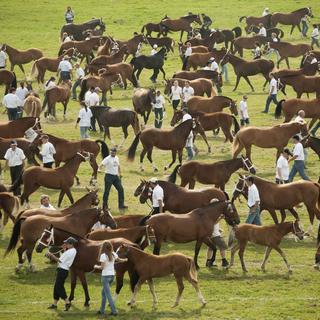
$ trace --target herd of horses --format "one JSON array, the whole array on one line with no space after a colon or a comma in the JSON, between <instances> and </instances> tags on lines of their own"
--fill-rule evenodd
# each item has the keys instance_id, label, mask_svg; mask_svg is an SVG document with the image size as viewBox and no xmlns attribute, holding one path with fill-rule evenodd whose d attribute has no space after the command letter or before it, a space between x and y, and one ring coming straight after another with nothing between
<instances>
[{"instance_id":1,"label":"herd of horses","mask_svg":"<svg viewBox=\"0 0 320 320\"><path fill-rule=\"evenodd\" d=\"M277 25L291 25L291 34L296 26L300 30L300 19L306 15L313 17L311 8L305 8L289 13L275 13L262 17L240 17L240 23L245 20L247 36L242 36L241 28L208 30L200 28L201 39L194 34L202 22L200 14L191 14L175 19L165 16L159 23L145 23L140 33L125 42L103 34L106 28L102 19L94 19L82 24L67 24L62 27L60 37L66 32L74 39L62 43L55 58L44 57L42 51L35 48L22 51L5 44L5 48L10 60L11 70L0 70L0 84L4 84L7 91L18 82L13 68L18 65L25 74L23 65L33 61L32 72L39 84L44 84L46 72L56 72L59 64L65 55L79 58L81 63L86 59L85 76L81 81L79 99L83 100L87 89L98 86L102 91L102 105L92 107L92 129L96 132L96 121L105 139L93 141L89 139L75 141L47 134L56 151L54 169L40 167L41 157L39 153L43 131L40 115L46 104L38 112L34 111L39 95L31 94L32 115L21 119L0 123L0 159L3 159L12 138L16 139L31 165L11 187L0 186L0 207L3 212L3 226L11 219L14 224L5 256L17 248L18 259L17 272L21 271L26 258L30 272L36 270L31 258L34 250L39 253L49 247L60 247L68 236L77 238L77 255L71 269L71 284L70 301L74 300L77 278L81 281L85 296L85 306L89 306L90 298L86 274L93 271L102 242L109 239L119 255L128 258L128 262L116 264L116 296L120 293L125 273L129 274L132 297L129 304L135 306L137 294L143 283L148 282L155 309L157 302L152 279L173 274L177 283L178 293L173 306L178 306L184 288L183 278L193 286L202 305L207 304L200 290L197 275L198 257L202 243L212 250L216 249L211 237L214 226L222 217L230 227L231 267L238 249L243 272L248 272L243 257L248 241L267 247L261 267L263 271L271 250L276 250L283 258L290 272L291 268L279 245L283 237L291 232L301 240L304 234L300 226L297 206L302 203L306 206L311 224L320 217L320 184L312 181L301 181L280 185L261 178L255 177L261 200L261 209L269 212L275 224L263 227L242 224L234 201L242 196L249 197L245 174L240 174L231 198L225 190L232 175L240 170L255 176L256 170L251 155L252 146L276 149L278 157L293 135L301 133L306 138L305 147L309 147L320 156L320 140L308 135L308 125L290 121L299 110L304 110L307 118L312 118L312 125L320 116L318 67L311 64L309 57L320 57L320 51L312 51L308 44L293 44L282 41L284 33ZM79 183L78 171L81 163L88 162L92 170L91 183L96 183L98 170L97 159L99 152L103 158L110 154L105 138L111 140L110 127L122 128L124 138L120 145L127 139L130 125L135 136L127 154L128 160L133 161L140 141L142 146L140 154L140 170L144 172L143 161L146 155L155 172L159 170L152 157L153 148L172 152L172 160L163 170L169 170L178 161L169 178L158 182L164 191L164 213L151 216L136 214L113 216L108 208L99 208L98 191L93 188L75 202L71 192L75 180ZM274 115L278 119L284 113L284 123L271 127L252 127L240 128L237 118L238 113L237 102L231 98L217 93L224 87L220 72L202 69L213 56L221 66L230 63L237 78L233 91L237 90L241 77L255 90L248 77L261 74L265 80L263 90L268 83L271 71L285 92L285 85L292 86L298 97L279 101ZM155 84L160 71L164 77L164 95L170 96L173 82L177 81L182 87L187 79L196 93L185 104L192 119L182 122L182 110L175 110L170 122L171 128L160 129L146 126L156 98L156 87L140 88L139 77L144 68L154 70L150 80ZM187 139L191 132L202 137L211 153L206 133L221 130L225 137L225 143L232 143L232 159L208 163L194 160L183 162L183 152ZM165 64L173 52L176 42L167 35L180 31L179 54L182 59L186 47L182 40L185 32L193 48L185 71L176 71L170 79L166 79ZM59 190L58 210L21 208L40 187ZM55 106L59 101L63 104L65 117L71 93L71 82L63 82L45 93L49 114L56 116ZM107 93L116 85L126 90L129 81L134 88L132 99L133 111L127 108L112 108L107 106ZM256 42L278 51L280 57L276 67L285 59L288 69L277 70L273 61L265 59L247 60L243 58L244 50L253 49ZM195 243L193 259L179 253L160 255L162 243L168 241L176 243ZM152 200L150 181L142 178L134 193L142 205ZM150 46L157 44L161 49L154 55L135 55L141 43ZM302 57L300 69L289 69L289 58ZM267 28L267 37L256 35L260 22ZM20 186L21 181L24 187L20 199L10 193ZM69 208L59 209L66 194L71 204ZM301 100L302 93L317 94L313 100ZM23 137L28 129L36 135L31 141ZM109 228L91 231L97 221ZM278 43L270 43L271 31L281 39ZM210 186L206 189L194 190L196 182ZM294 222L286 222L286 209L294 216ZM142 251L152 243L153 255ZM119 48L118 53L111 52L115 42ZM138 114L142 117L145 127L140 125ZM223 48L215 48L215 44L223 44ZM180 185L176 184L178 175L181 179ZM277 216L277 210L281 215L281 222ZM152 39L152 32L159 35ZM246 154L241 156L243 148ZM130 62L125 62L132 55Z\"/></svg>"}]
</instances>

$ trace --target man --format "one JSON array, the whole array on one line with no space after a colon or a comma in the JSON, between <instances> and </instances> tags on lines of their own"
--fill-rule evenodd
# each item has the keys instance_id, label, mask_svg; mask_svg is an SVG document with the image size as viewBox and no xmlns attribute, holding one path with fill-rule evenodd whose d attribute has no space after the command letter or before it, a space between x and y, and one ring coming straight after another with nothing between
<instances>
[{"instance_id":1,"label":"man","mask_svg":"<svg viewBox=\"0 0 320 320\"><path fill-rule=\"evenodd\" d=\"M297 172L298 172L301 178L305 180L310 180L304 171L305 167L305 158L303 145L300 142L300 137L296 134L293 138L294 147L293 152L293 157L289 158L289 162L294 161L294 163L290 172L289 177L289 182L292 182Z\"/></svg>"},{"instance_id":2,"label":"man","mask_svg":"<svg viewBox=\"0 0 320 320\"><path fill-rule=\"evenodd\" d=\"M212 23L212 21L210 17L203 13L201 14L203 22L202 25L202 27L207 30L209 29Z\"/></svg>"},{"instance_id":3,"label":"man","mask_svg":"<svg viewBox=\"0 0 320 320\"><path fill-rule=\"evenodd\" d=\"M22 149L18 148L16 140L12 140L10 146L10 147L6 152L4 158L6 161L6 167L10 167L10 173L12 186L17 180L18 186L13 191L14 195L20 195L21 191L20 187L22 182L22 177L23 169L24 165L25 155Z\"/></svg>"},{"instance_id":4,"label":"man","mask_svg":"<svg viewBox=\"0 0 320 320\"><path fill-rule=\"evenodd\" d=\"M281 154L277 161L276 166L276 183L279 184L288 183L289 181L289 164L288 160L291 155L292 157L292 154L288 148L285 148L281 153Z\"/></svg>"},{"instance_id":5,"label":"man","mask_svg":"<svg viewBox=\"0 0 320 320\"><path fill-rule=\"evenodd\" d=\"M277 81L272 73L271 72L270 77L269 94L266 101L265 110L264 109L263 113L268 113L271 101L273 101L273 102L276 106L278 102L277 99L278 85Z\"/></svg>"},{"instance_id":6,"label":"man","mask_svg":"<svg viewBox=\"0 0 320 320\"><path fill-rule=\"evenodd\" d=\"M155 55L157 52L157 48L158 48L157 44L154 44L152 50L151 51L151 55Z\"/></svg>"},{"instance_id":7,"label":"man","mask_svg":"<svg viewBox=\"0 0 320 320\"><path fill-rule=\"evenodd\" d=\"M208 60L211 62L210 69L211 71L215 71L219 73L219 67L217 62L216 62L214 57L212 57Z\"/></svg>"},{"instance_id":8,"label":"man","mask_svg":"<svg viewBox=\"0 0 320 320\"><path fill-rule=\"evenodd\" d=\"M163 96L161 94L160 90L157 90L154 104L152 104L154 113L155 113L155 122L154 124L155 128L159 128L160 129L162 127L163 119L164 108L165 100Z\"/></svg>"},{"instance_id":9,"label":"man","mask_svg":"<svg viewBox=\"0 0 320 320\"><path fill-rule=\"evenodd\" d=\"M41 204L40 209L55 210L55 208L50 204L50 200L48 195L43 194L42 196L41 194L40 201Z\"/></svg>"},{"instance_id":10,"label":"man","mask_svg":"<svg viewBox=\"0 0 320 320\"><path fill-rule=\"evenodd\" d=\"M191 97L194 96L194 90L190 85L190 81L185 81L185 85L182 90L182 97L183 105L186 106L186 104Z\"/></svg>"},{"instance_id":11,"label":"man","mask_svg":"<svg viewBox=\"0 0 320 320\"><path fill-rule=\"evenodd\" d=\"M69 61L70 56L64 56L63 60L59 63L58 67L57 74L58 75L60 71L60 80L65 81L71 80L71 76L72 66L70 62Z\"/></svg>"},{"instance_id":12,"label":"man","mask_svg":"<svg viewBox=\"0 0 320 320\"><path fill-rule=\"evenodd\" d=\"M269 9L270 8L265 8L262 14L262 16L265 16L270 14Z\"/></svg>"},{"instance_id":13,"label":"man","mask_svg":"<svg viewBox=\"0 0 320 320\"><path fill-rule=\"evenodd\" d=\"M7 55L5 51L5 46L3 45L0 50L0 69L5 69L6 65Z\"/></svg>"},{"instance_id":14,"label":"man","mask_svg":"<svg viewBox=\"0 0 320 320\"><path fill-rule=\"evenodd\" d=\"M21 104L20 103L21 108L23 105L23 101L24 103L25 98L29 91L28 90L25 86L25 84L22 80L22 82L20 82L20 88L19 86L16 90L16 94L20 100Z\"/></svg>"},{"instance_id":15,"label":"man","mask_svg":"<svg viewBox=\"0 0 320 320\"><path fill-rule=\"evenodd\" d=\"M260 59L262 55L261 48L259 42L256 42L255 45L255 49L253 51L253 58L254 60L259 59Z\"/></svg>"},{"instance_id":16,"label":"man","mask_svg":"<svg viewBox=\"0 0 320 320\"><path fill-rule=\"evenodd\" d=\"M55 148L51 142L49 142L49 138L46 134L41 137L42 145L40 153L42 157L43 165L43 167L48 168L52 168L54 161L54 154L56 154L56 152Z\"/></svg>"},{"instance_id":17,"label":"man","mask_svg":"<svg viewBox=\"0 0 320 320\"><path fill-rule=\"evenodd\" d=\"M90 89L85 93L84 100L85 104L89 107L89 98L92 93L93 93L95 88L94 87L90 87Z\"/></svg>"},{"instance_id":18,"label":"man","mask_svg":"<svg viewBox=\"0 0 320 320\"><path fill-rule=\"evenodd\" d=\"M18 119L18 107L21 105L20 100L16 94L16 90L15 88L11 88L8 94L5 95L3 99L3 104L7 109L8 119L10 120L14 120Z\"/></svg>"},{"instance_id":19,"label":"man","mask_svg":"<svg viewBox=\"0 0 320 320\"><path fill-rule=\"evenodd\" d=\"M320 38L318 26L317 24L314 24L313 27L314 28L311 35L311 47L313 51L314 49L314 44L319 48L320 48L319 41L319 36Z\"/></svg>"},{"instance_id":20,"label":"man","mask_svg":"<svg viewBox=\"0 0 320 320\"><path fill-rule=\"evenodd\" d=\"M124 190L121 181L121 173L119 159L117 155L117 149L112 147L110 155L103 159L99 167L99 171L102 171L105 167L105 188L103 196L103 208L108 208L108 200L111 187L113 185L116 189L118 193L118 206L120 210L128 209L128 207L124 205Z\"/></svg>"},{"instance_id":21,"label":"man","mask_svg":"<svg viewBox=\"0 0 320 320\"><path fill-rule=\"evenodd\" d=\"M258 35L260 35L266 37L267 35L266 29L263 24L264 23L259 23L259 30L260 28Z\"/></svg>"},{"instance_id":22,"label":"man","mask_svg":"<svg viewBox=\"0 0 320 320\"><path fill-rule=\"evenodd\" d=\"M77 63L75 64L76 72L76 80L73 85L72 90L73 100L76 100L77 98L76 90L77 88L81 83L82 78L85 76L84 70L81 68L79 63Z\"/></svg>"},{"instance_id":23,"label":"man","mask_svg":"<svg viewBox=\"0 0 320 320\"><path fill-rule=\"evenodd\" d=\"M98 106L100 103L99 91L100 93L101 91L99 87L97 87L93 89L92 87L90 90L90 94L86 96L85 97L85 102L88 107Z\"/></svg>"},{"instance_id":24,"label":"man","mask_svg":"<svg viewBox=\"0 0 320 320\"><path fill-rule=\"evenodd\" d=\"M187 66L188 59L191 55L192 54L192 50L191 43L189 42L186 43L187 47L184 54L183 63L182 70L186 70Z\"/></svg>"},{"instance_id":25,"label":"man","mask_svg":"<svg viewBox=\"0 0 320 320\"><path fill-rule=\"evenodd\" d=\"M244 95L242 100L241 100L239 105L240 115L240 122L241 126L249 125L249 118L247 106L247 99L248 99L246 95Z\"/></svg>"},{"instance_id":26,"label":"man","mask_svg":"<svg viewBox=\"0 0 320 320\"><path fill-rule=\"evenodd\" d=\"M158 183L158 179L154 177L149 180L152 190L152 202L153 208L152 215L160 213L163 213L164 201L164 193L163 189Z\"/></svg>"},{"instance_id":27,"label":"man","mask_svg":"<svg viewBox=\"0 0 320 320\"><path fill-rule=\"evenodd\" d=\"M245 223L259 225L261 225L260 212L260 199L259 192L255 184L254 183L254 177L250 176L246 178L245 183L247 184L248 188L248 199L247 203L249 208L249 213L248 215Z\"/></svg>"},{"instance_id":28,"label":"man","mask_svg":"<svg viewBox=\"0 0 320 320\"><path fill-rule=\"evenodd\" d=\"M308 25L309 20L309 16L307 14L305 15L301 18L301 22L302 26L301 31L303 37L307 37L307 32L309 28Z\"/></svg>"},{"instance_id":29,"label":"man","mask_svg":"<svg viewBox=\"0 0 320 320\"><path fill-rule=\"evenodd\" d=\"M191 130L189 135L187 138L185 147L187 152L187 160L192 160L193 156L194 158L193 141L193 131ZM190 119L192 119L191 115L188 113L186 108L183 108L182 111L183 116L182 118L182 122L184 122Z\"/></svg>"}]
</instances>

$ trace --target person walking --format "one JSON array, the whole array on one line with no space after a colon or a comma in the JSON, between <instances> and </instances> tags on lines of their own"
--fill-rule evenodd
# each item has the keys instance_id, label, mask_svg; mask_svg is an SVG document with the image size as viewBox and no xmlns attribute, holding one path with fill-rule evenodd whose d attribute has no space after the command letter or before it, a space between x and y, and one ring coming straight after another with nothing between
<instances>
[{"instance_id":1,"label":"person walking","mask_svg":"<svg viewBox=\"0 0 320 320\"><path fill-rule=\"evenodd\" d=\"M109 156L103 159L99 167L99 171L102 171L105 167L105 177L104 181L105 183L105 187L103 197L103 207L108 209L108 200L111 187L113 185L116 189L118 193L118 204L119 210L123 210L128 208L124 203L124 191L121 180L121 172L119 159L117 155L117 148L112 148Z\"/></svg>"},{"instance_id":2,"label":"person walking","mask_svg":"<svg viewBox=\"0 0 320 320\"><path fill-rule=\"evenodd\" d=\"M86 75L85 74L83 68L81 68L80 64L77 62L75 65L76 71L75 69L76 76L76 80L73 85L72 88L72 98L73 100L77 100L77 96L76 91L77 87L80 86L82 78Z\"/></svg>"},{"instance_id":3,"label":"person walking","mask_svg":"<svg viewBox=\"0 0 320 320\"><path fill-rule=\"evenodd\" d=\"M62 81L66 81L71 80L71 72L73 67L69 61L70 57L66 55L66 57L65 55L62 61L61 60L58 66L57 74L58 76L60 72L60 78L58 82L59 84L60 80Z\"/></svg>"},{"instance_id":4,"label":"person walking","mask_svg":"<svg viewBox=\"0 0 320 320\"><path fill-rule=\"evenodd\" d=\"M281 153L277 161L276 166L276 183L279 184L288 183L289 181L289 163L288 161L290 156L292 156L292 154L288 148L285 148Z\"/></svg>"},{"instance_id":5,"label":"person walking","mask_svg":"<svg viewBox=\"0 0 320 320\"><path fill-rule=\"evenodd\" d=\"M155 128L161 128L163 123L163 117L165 109L164 104L165 106L165 100L163 96L161 94L160 90L157 90L155 99L155 103L153 104L152 105L155 116L155 120L154 124Z\"/></svg>"},{"instance_id":6,"label":"person walking","mask_svg":"<svg viewBox=\"0 0 320 320\"><path fill-rule=\"evenodd\" d=\"M183 63L182 70L186 70L187 68L187 64L188 60L192 53L192 49L191 44L190 42L187 42L187 46L184 54Z\"/></svg>"},{"instance_id":7,"label":"person walking","mask_svg":"<svg viewBox=\"0 0 320 320\"><path fill-rule=\"evenodd\" d=\"M176 110L179 104L182 97L182 89L179 85L177 80L175 80L172 87L171 88L171 93L170 97L172 102L172 104L174 111Z\"/></svg>"},{"instance_id":8,"label":"person walking","mask_svg":"<svg viewBox=\"0 0 320 320\"><path fill-rule=\"evenodd\" d=\"M55 283L54 285L53 296L54 300L52 304L47 309L57 309L57 305L60 298L65 301L65 311L69 311L71 304L67 296L66 291L64 286L66 278L68 277L69 271L73 263L77 253L77 251L74 246L78 241L72 237L68 237L63 243L62 249L64 250L60 257L56 257L54 254L50 252L46 253L46 257L53 261L57 262L58 264Z\"/></svg>"},{"instance_id":9,"label":"person walking","mask_svg":"<svg viewBox=\"0 0 320 320\"><path fill-rule=\"evenodd\" d=\"M193 131L191 130L189 135L187 138L185 146L187 153L187 160L192 160L193 156L194 158L193 141ZM188 120L192 119L192 117L188 112L186 108L183 108L182 111L183 116L182 118L182 122L184 122Z\"/></svg>"},{"instance_id":10,"label":"person walking","mask_svg":"<svg viewBox=\"0 0 320 320\"><path fill-rule=\"evenodd\" d=\"M55 210L55 208L51 205L50 200L48 195L43 194L42 196L41 194L40 201L40 209Z\"/></svg>"},{"instance_id":11,"label":"person walking","mask_svg":"<svg viewBox=\"0 0 320 320\"><path fill-rule=\"evenodd\" d=\"M182 98L183 104L182 102L183 107L186 107L186 105L189 99L194 96L194 91L193 87L190 86L190 81L186 80L188 81L185 81L185 85L182 90Z\"/></svg>"},{"instance_id":12,"label":"person walking","mask_svg":"<svg viewBox=\"0 0 320 320\"><path fill-rule=\"evenodd\" d=\"M100 102L99 92L101 92L100 88L98 87L95 88L91 87L89 91L85 94L85 103L88 107L92 107L97 106L101 103Z\"/></svg>"},{"instance_id":13,"label":"person walking","mask_svg":"<svg viewBox=\"0 0 320 320\"><path fill-rule=\"evenodd\" d=\"M269 58L274 52L276 55L276 62L278 62L280 58L280 54L279 54L278 50L274 49L275 48L270 48L270 46L268 46L268 50L266 54L265 53L266 58L270 59ZM276 33L272 33L271 36L271 42L277 43L279 42L279 38L278 40Z\"/></svg>"},{"instance_id":14,"label":"person walking","mask_svg":"<svg viewBox=\"0 0 320 320\"><path fill-rule=\"evenodd\" d=\"M314 45L315 45L319 48L320 48L319 41L319 36L320 38L319 32L319 28L317 24L314 24L313 27L314 28L311 35L311 47L313 51L314 49Z\"/></svg>"},{"instance_id":15,"label":"person walking","mask_svg":"<svg viewBox=\"0 0 320 320\"><path fill-rule=\"evenodd\" d=\"M158 179L154 177L149 180L152 191L152 203L153 209L151 215L157 214L159 213L163 213L164 203L164 192L163 188L159 185L158 180Z\"/></svg>"},{"instance_id":16,"label":"person walking","mask_svg":"<svg viewBox=\"0 0 320 320\"><path fill-rule=\"evenodd\" d=\"M269 93L269 94L267 98L265 108L263 112L264 113L268 113L271 101L273 101L273 102L276 106L278 102L277 99L278 85L277 81L272 73L270 75Z\"/></svg>"},{"instance_id":17,"label":"person walking","mask_svg":"<svg viewBox=\"0 0 320 320\"><path fill-rule=\"evenodd\" d=\"M65 17L66 23L73 23L74 17L74 13L71 7L69 6L68 6L65 13Z\"/></svg>"},{"instance_id":18,"label":"person walking","mask_svg":"<svg viewBox=\"0 0 320 320\"><path fill-rule=\"evenodd\" d=\"M8 120L14 120L18 119L18 107L21 105L20 100L16 94L16 90L15 88L11 88L8 94L5 95L2 102L5 107L6 107L8 116Z\"/></svg>"},{"instance_id":19,"label":"person walking","mask_svg":"<svg viewBox=\"0 0 320 320\"><path fill-rule=\"evenodd\" d=\"M6 67L7 56L6 52L5 45L3 45L0 50L0 69L5 69Z\"/></svg>"},{"instance_id":20,"label":"person walking","mask_svg":"<svg viewBox=\"0 0 320 320\"><path fill-rule=\"evenodd\" d=\"M255 44L255 49L251 52L253 52L253 58L254 60L259 59L260 59L262 55L261 50L260 44L257 41Z\"/></svg>"},{"instance_id":21,"label":"person walking","mask_svg":"<svg viewBox=\"0 0 320 320\"><path fill-rule=\"evenodd\" d=\"M304 15L301 19L302 28L301 29L301 33L303 37L307 37L307 32L309 28L308 25L309 20L310 22L308 15Z\"/></svg>"},{"instance_id":22,"label":"person walking","mask_svg":"<svg viewBox=\"0 0 320 320\"><path fill-rule=\"evenodd\" d=\"M244 95L242 100L241 100L239 105L240 115L240 122L241 126L249 125L249 118L247 104L247 99L248 99L246 95Z\"/></svg>"},{"instance_id":23,"label":"person walking","mask_svg":"<svg viewBox=\"0 0 320 320\"><path fill-rule=\"evenodd\" d=\"M48 168L52 168L54 161L54 156L56 153L56 152L55 148L51 142L49 142L49 138L46 134L41 137L42 145L40 153L42 157L43 165L43 167Z\"/></svg>"},{"instance_id":24,"label":"person walking","mask_svg":"<svg viewBox=\"0 0 320 320\"><path fill-rule=\"evenodd\" d=\"M254 183L254 177L250 176L246 178L245 183L247 184L248 188L248 198L247 203L249 208L249 212L246 220L245 223L259 225L261 225L260 210L260 197L259 192L255 184Z\"/></svg>"},{"instance_id":25,"label":"person walking","mask_svg":"<svg viewBox=\"0 0 320 320\"><path fill-rule=\"evenodd\" d=\"M155 55L158 51L157 52L158 45L156 44L154 44L152 50L151 51L151 55Z\"/></svg>"},{"instance_id":26,"label":"person walking","mask_svg":"<svg viewBox=\"0 0 320 320\"><path fill-rule=\"evenodd\" d=\"M85 102L80 102L81 107L76 123L75 128L77 128L78 123L80 128L80 133L81 139L87 139L90 137L89 136L88 132L91 126L91 119L93 115L92 114L91 109L87 106Z\"/></svg>"}]
</instances>

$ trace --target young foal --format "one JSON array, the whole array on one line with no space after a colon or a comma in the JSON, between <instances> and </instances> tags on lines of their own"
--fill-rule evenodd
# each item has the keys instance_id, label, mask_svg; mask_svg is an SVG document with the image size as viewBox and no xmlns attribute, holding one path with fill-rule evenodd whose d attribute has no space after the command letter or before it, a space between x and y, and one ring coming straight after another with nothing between
<instances>
[{"instance_id":1,"label":"young foal","mask_svg":"<svg viewBox=\"0 0 320 320\"><path fill-rule=\"evenodd\" d=\"M256 244L262 245L267 247L265 253L264 259L261 266L261 270L265 272L265 266L268 259L270 253L272 249L276 250L282 257L287 267L289 272L292 272L291 268L288 262L284 253L279 246L283 237L291 232L301 240L302 240L304 236L304 232L300 228L298 220L294 222L286 222L279 224L267 226L259 226L248 224L243 224L236 227L233 230L230 234L229 242L229 246L231 246L236 238L238 243L232 246L231 250L231 254L230 267L234 264L234 257L235 253L239 250L239 255L242 267L243 272L248 272L245 265L244 258L244 252L248 241L252 242Z\"/></svg>"}]
</instances>

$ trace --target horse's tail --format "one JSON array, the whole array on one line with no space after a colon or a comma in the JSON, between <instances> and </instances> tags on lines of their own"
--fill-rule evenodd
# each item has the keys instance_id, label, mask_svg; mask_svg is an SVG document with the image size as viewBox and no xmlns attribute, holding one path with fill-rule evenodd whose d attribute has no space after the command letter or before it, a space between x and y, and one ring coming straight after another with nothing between
<instances>
[{"instance_id":1,"label":"horse's tail","mask_svg":"<svg viewBox=\"0 0 320 320\"><path fill-rule=\"evenodd\" d=\"M175 183L176 183L176 179L177 175L178 172L180 167L181 167L181 164L179 164L179 166L178 164L168 178L168 182Z\"/></svg>"},{"instance_id":2,"label":"horse's tail","mask_svg":"<svg viewBox=\"0 0 320 320\"><path fill-rule=\"evenodd\" d=\"M141 28L141 33L144 33L144 30L146 25L143 25L142 30Z\"/></svg>"},{"instance_id":3,"label":"horse's tail","mask_svg":"<svg viewBox=\"0 0 320 320\"><path fill-rule=\"evenodd\" d=\"M133 71L132 74L132 83L135 88L137 88L139 86L138 83L136 76Z\"/></svg>"},{"instance_id":4,"label":"horse's tail","mask_svg":"<svg viewBox=\"0 0 320 320\"><path fill-rule=\"evenodd\" d=\"M21 186L22 182L22 178L23 172L21 172L18 178L17 178L9 189L9 192L13 192L18 188Z\"/></svg>"},{"instance_id":5,"label":"horse's tail","mask_svg":"<svg viewBox=\"0 0 320 320\"><path fill-rule=\"evenodd\" d=\"M5 256L15 249L19 239L21 227L21 223L26 219L23 218L19 218L21 219L17 219L14 225L9 243L4 255Z\"/></svg>"},{"instance_id":6,"label":"horse's tail","mask_svg":"<svg viewBox=\"0 0 320 320\"><path fill-rule=\"evenodd\" d=\"M21 213L20 211L16 218L16 220L20 219L22 215L26 210L22 210Z\"/></svg>"},{"instance_id":7,"label":"horse's tail","mask_svg":"<svg viewBox=\"0 0 320 320\"><path fill-rule=\"evenodd\" d=\"M232 116L234 128L235 133L237 133L240 129L240 127L236 117L233 115Z\"/></svg>"},{"instance_id":8,"label":"horse's tail","mask_svg":"<svg viewBox=\"0 0 320 320\"><path fill-rule=\"evenodd\" d=\"M230 49L230 51L233 55L234 53L234 40L235 40L234 38L231 42Z\"/></svg>"},{"instance_id":9,"label":"horse's tail","mask_svg":"<svg viewBox=\"0 0 320 320\"><path fill-rule=\"evenodd\" d=\"M136 136L131 145L128 151L128 155L127 156L128 160L133 161L135 157L136 150L139 143L140 139L141 132L139 132Z\"/></svg>"},{"instance_id":10,"label":"horse's tail","mask_svg":"<svg viewBox=\"0 0 320 320\"><path fill-rule=\"evenodd\" d=\"M35 60L32 67L31 74L32 75L38 76L36 75L38 75L38 71L37 64L38 60Z\"/></svg>"},{"instance_id":11,"label":"horse's tail","mask_svg":"<svg viewBox=\"0 0 320 320\"><path fill-rule=\"evenodd\" d=\"M87 79L83 79L81 82L81 90L79 94L79 101L83 101L84 99L87 88Z\"/></svg>"},{"instance_id":12,"label":"horse's tail","mask_svg":"<svg viewBox=\"0 0 320 320\"><path fill-rule=\"evenodd\" d=\"M241 27L238 26L232 29L232 30L234 33L236 38L241 36L242 35L242 31Z\"/></svg>"},{"instance_id":13,"label":"horse's tail","mask_svg":"<svg viewBox=\"0 0 320 320\"><path fill-rule=\"evenodd\" d=\"M235 235L235 228L231 228L230 231L228 241L228 247L230 248L233 244L236 238Z\"/></svg>"},{"instance_id":14,"label":"horse's tail","mask_svg":"<svg viewBox=\"0 0 320 320\"><path fill-rule=\"evenodd\" d=\"M199 282L198 281L197 275L198 276L195 264L193 258L187 257L187 259L189 267L189 275L191 279L195 282Z\"/></svg>"},{"instance_id":15,"label":"horse's tail","mask_svg":"<svg viewBox=\"0 0 320 320\"><path fill-rule=\"evenodd\" d=\"M15 72L11 72L13 73L13 79L11 83L11 87L16 88L17 88L17 80Z\"/></svg>"},{"instance_id":16,"label":"horse's tail","mask_svg":"<svg viewBox=\"0 0 320 320\"><path fill-rule=\"evenodd\" d=\"M239 19L240 24L244 18L245 19L248 17L244 16L241 16Z\"/></svg>"},{"instance_id":17,"label":"horse's tail","mask_svg":"<svg viewBox=\"0 0 320 320\"><path fill-rule=\"evenodd\" d=\"M275 118L280 118L282 111L282 104L285 100L286 99L281 99L283 100L280 100L277 104L275 111Z\"/></svg>"},{"instance_id":18,"label":"horse's tail","mask_svg":"<svg viewBox=\"0 0 320 320\"><path fill-rule=\"evenodd\" d=\"M42 109L40 110L44 110L48 102L48 91L49 90L45 91L44 96L45 94L45 98L43 102Z\"/></svg>"},{"instance_id":19,"label":"horse's tail","mask_svg":"<svg viewBox=\"0 0 320 320\"><path fill-rule=\"evenodd\" d=\"M137 112L133 111L134 115L133 116L133 125L135 134L138 134L140 130L139 121L139 120Z\"/></svg>"},{"instance_id":20,"label":"horse's tail","mask_svg":"<svg viewBox=\"0 0 320 320\"><path fill-rule=\"evenodd\" d=\"M108 156L109 156L109 149L106 143L102 140L97 140L95 141L98 145L100 142L101 146L101 152L102 158L104 158Z\"/></svg>"}]
</instances>

